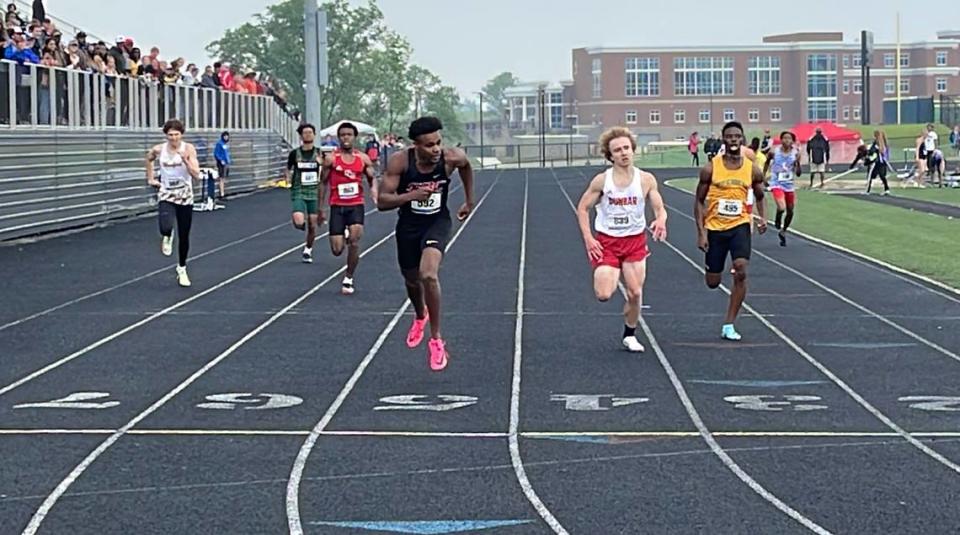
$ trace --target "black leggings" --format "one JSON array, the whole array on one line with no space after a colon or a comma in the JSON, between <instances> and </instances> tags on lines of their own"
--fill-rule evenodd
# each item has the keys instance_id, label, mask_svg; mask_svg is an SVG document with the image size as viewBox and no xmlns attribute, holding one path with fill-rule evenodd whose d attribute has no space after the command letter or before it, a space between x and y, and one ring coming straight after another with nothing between
<instances>
[{"instance_id":1,"label":"black leggings","mask_svg":"<svg viewBox=\"0 0 960 535\"><path fill-rule=\"evenodd\" d=\"M887 179L887 163L882 161L877 161L869 168L868 175L867 193L870 193L873 180L880 177L884 187L884 191L889 191L889 185Z\"/></svg>"},{"instance_id":2,"label":"black leggings","mask_svg":"<svg viewBox=\"0 0 960 535\"><path fill-rule=\"evenodd\" d=\"M159 210L158 215L160 232L164 237L168 237L172 235L174 220L176 221L177 230L179 262L179 266L186 266L186 263L189 250L189 237L192 223L193 205L180 205L166 201L159 202Z\"/></svg>"}]
</instances>

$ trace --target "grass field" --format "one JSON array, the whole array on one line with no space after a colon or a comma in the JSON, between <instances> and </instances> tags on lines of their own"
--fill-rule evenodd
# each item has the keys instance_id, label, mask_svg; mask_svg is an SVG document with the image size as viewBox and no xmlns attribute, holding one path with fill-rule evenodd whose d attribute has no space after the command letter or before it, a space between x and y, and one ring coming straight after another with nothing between
<instances>
[{"instance_id":1,"label":"grass field","mask_svg":"<svg viewBox=\"0 0 960 535\"><path fill-rule=\"evenodd\" d=\"M960 249L957 245L960 234L960 221L855 199L808 191L799 191L797 211L792 228L950 285L960 289ZM696 178L669 180L668 185L693 193L695 188ZM955 204L960 199L959 190L908 190L914 193L933 196L933 193L949 194ZM767 196L767 214L771 219L775 211L772 199ZM906 190L895 190L897 195Z\"/></svg>"}]
</instances>

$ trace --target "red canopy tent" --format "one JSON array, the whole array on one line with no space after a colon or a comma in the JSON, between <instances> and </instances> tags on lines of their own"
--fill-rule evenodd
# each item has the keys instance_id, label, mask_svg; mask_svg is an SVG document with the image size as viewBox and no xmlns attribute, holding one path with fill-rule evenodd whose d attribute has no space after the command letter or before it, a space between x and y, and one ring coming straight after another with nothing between
<instances>
[{"instance_id":1,"label":"red canopy tent","mask_svg":"<svg viewBox=\"0 0 960 535\"><path fill-rule=\"evenodd\" d=\"M857 149L862 142L860 133L840 126L835 123L827 122L810 122L806 123L798 123L788 130L796 136L796 144L802 154L806 154L806 142L815 135L817 127L821 129L823 135L830 144L830 157L832 163L848 163L854 160ZM773 134L777 137L773 138L773 144L779 144L779 134ZM803 163L808 163L805 158Z\"/></svg>"}]
</instances>

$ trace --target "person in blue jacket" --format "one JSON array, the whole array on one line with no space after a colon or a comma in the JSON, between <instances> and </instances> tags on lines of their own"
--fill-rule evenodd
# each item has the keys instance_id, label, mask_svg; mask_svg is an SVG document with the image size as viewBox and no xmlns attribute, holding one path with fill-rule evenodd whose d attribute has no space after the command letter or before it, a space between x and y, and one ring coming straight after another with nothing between
<instances>
[{"instance_id":1,"label":"person in blue jacket","mask_svg":"<svg viewBox=\"0 0 960 535\"><path fill-rule=\"evenodd\" d=\"M229 144L230 136L229 132L223 132L214 150L214 156L216 161L218 173L218 181L220 197L221 201L225 196L225 180L229 173L231 163L232 163Z\"/></svg>"}]
</instances>

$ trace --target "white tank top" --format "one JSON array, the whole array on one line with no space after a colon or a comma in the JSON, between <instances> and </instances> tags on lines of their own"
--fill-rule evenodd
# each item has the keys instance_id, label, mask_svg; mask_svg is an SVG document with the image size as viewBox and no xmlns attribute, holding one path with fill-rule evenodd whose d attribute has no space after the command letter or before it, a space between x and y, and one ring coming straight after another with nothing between
<instances>
[{"instance_id":1,"label":"white tank top","mask_svg":"<svg viewBox=\"0 0 960 535\"><path fill-rule=\"evenodd\" d=\"M645 201L640 170L633 167L633 179L627 187L622 189L616 186L613 177L613 168L608 169L605 174L602 196L596 207L595 227L597 231L612 237L624 237L642 234L646 228Z\"/></svg>"},{"instance_id":2,"label":"white tank top","mask_svg":"<svg viewBox=\"0 0 960 535\"><path fill-rule=\"evenodd\" d=\"M168 143L164 143L159 156L161 179L161 192L179 190L186 188L192 189L192 180L184 160L185 148L182 144L179 151L173 152L170 148Z\"/></svg>"}]
</instances>

